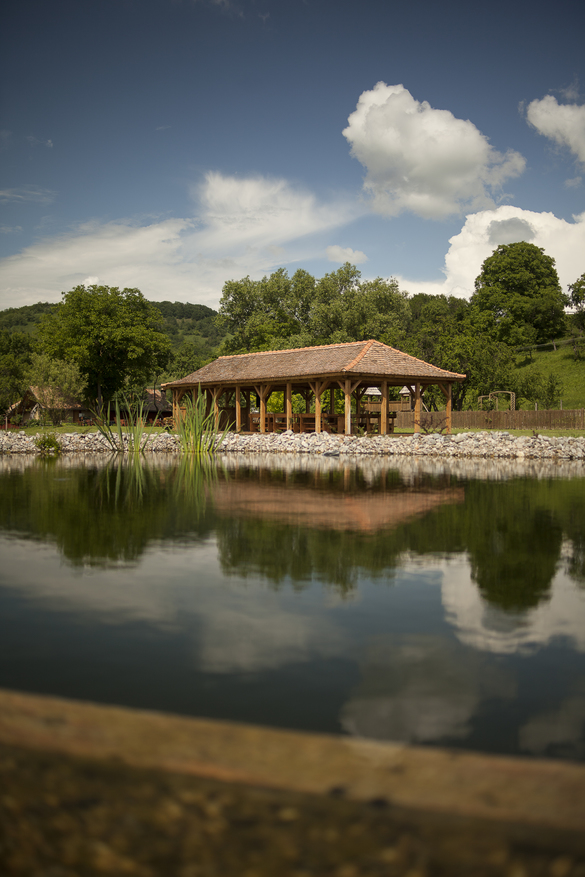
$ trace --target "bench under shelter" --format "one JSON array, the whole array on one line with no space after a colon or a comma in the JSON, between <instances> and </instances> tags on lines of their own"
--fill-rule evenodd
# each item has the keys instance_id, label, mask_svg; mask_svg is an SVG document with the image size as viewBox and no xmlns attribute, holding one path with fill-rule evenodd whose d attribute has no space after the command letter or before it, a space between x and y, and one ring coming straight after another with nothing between
<instances>
[{"instance_id":1,"label":"bench under shelter","mask_svg":"<svg viewBox=\"0 0 585 877\"><path fill-rule=\"evenodd\" d=\"M229 426L239 432L270 432L288 430L319 433L325 431L349 435L356 425L383 435L393 431L393 417L402 404L389 401L389 389L395 387L407 387L412 399L415 433L420 431L423 392L429 385L439 386L444 395L446 406L446 431L451 433L452 386L467 376L439 368L375 340L361 341L283 350L273 350L220 357L180 380L164 383L163 389L172 391L173 416L176 422L185 410L186 398L196 401L198 393L206 393L208 411L214 410L217 425L223 428ZM267 411L268 399L277 391L283 392L282 412ZM363 398L372 387L379 390L378 405L364 405ZM304 400L304 412L293 412L293 398L296 394ZM343 397L343 406L336 405L336 394Z\"/></svg>"}]
</instances>

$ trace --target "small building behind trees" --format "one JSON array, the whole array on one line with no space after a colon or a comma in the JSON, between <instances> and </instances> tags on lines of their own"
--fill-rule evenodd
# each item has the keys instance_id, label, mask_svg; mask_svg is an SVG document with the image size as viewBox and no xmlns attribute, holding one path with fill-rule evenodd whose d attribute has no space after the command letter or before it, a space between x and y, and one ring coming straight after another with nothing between
<instances>
[{"instance_id":1,"label":"small building behind trees","mask_svg":"<svg viewBox=\"0 0 585 877\"><path fill-rule=\"evenodd\" d=\"M291 429L298 432L320 432L325 430L349 435L358 427L373 428L381 434L391 433L393 424L389 396L391 389L407 387L414 403L414 429L420 431L422 391L430 385L439 386L445 398L445 428L451 431L452 385L464 381L466 376L439 368L375 340L361 341L283 350L266 351L221 357L182 379L164 384L164 389L173 393L173 416L176 422L185 410L187 397L194 401L199 391L206 394L208 412L214 410L218 426L232 425L236 431L267 432ZM381 391L380 415L375 417L362 406L362 397L374 386ZM274 392L283 392L282 412L267 411L267 403ZM293 411L293 396L303 399L305 412Z\"/></svg>"}]
</instances>

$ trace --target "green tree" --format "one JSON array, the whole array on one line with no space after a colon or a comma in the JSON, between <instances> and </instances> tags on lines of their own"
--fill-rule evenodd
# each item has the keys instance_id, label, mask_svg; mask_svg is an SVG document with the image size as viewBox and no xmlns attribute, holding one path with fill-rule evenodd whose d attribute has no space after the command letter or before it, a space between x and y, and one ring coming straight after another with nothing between
<instances>
[{"instance_id":1,"label":"green tree","mask_svg":"<svg viewBox=\"0 0 585 877\"><path fill-rule=\"evenodd\" d=\"M31 359L31 365L28 372L28 384L35 389L36 397L47 412L53 424L58 425L63 421L65 411L82 397L86 386L86 380L82 375L77 363L52 359L46 354L33 353Z\"/></svg>"},{"instance_id":2,"label":"green tree","mask_svg":"<svg viewBox=\"0 0 585 877\"><path fill-rule=\"evenodd\" d=\"M146 384L151 376L161 373L169 357L170 341L161 329L162 317L156 307L146 300L139 290L95 285L88 287L81 285L63 294L63 301L44 319L39 332L43 351L53 358L76 363L87 381L87 393L89 398L97 401L98 407L123 387L126 381Z\"/></svg>"},{"instance_id":3,"label":"green tree","mask_svg":"<svg viewBox=\"0 0 585 877\"><path fill-rule=\"evenodd\" d=\"M496 339L512 346L517 346L548 341L562 335L567 327L564 309L568 302L568 298L561 289L553 258L544 254L543 249L525 242L497 246L493 254L484 261L480 275L475 280L475 291L470 302L481 311L491 316L491 332Z\"/></svg>"},{"instance_id":4,"label":"green tree","mask_svg":"<svg viewBox=\"0 0 585 877\"><path fill-rule=\"evenodd\" d=\"M26 372L29 367L32 347L30 336L17 332L11 333L7 331L0 330L0 413L5 413L12 404L19 400L26 388L27 384Z\"/></svg>"},{"instance_id":5,"label":"green tree","mask_svg":"<svg viewBox=\"0 0 585 877\"><path fill-rule=\"evenodd\" d=\"M291 279L283 268L257 282L247 277L239 281L229 281L224 286L218 320L230 334L222 349L227 353L232 353L353 341L374 338L394 345L403 333L409 318L407 294L400 291L396 280L361 281L358 269L348 263L317 281L305 270L298 270Z\"/></svg>"},{"instance_id":6,"label":"green tree","mask_svg":"<svg viewBox=\"0 0 585 877\"><path fill-rule=\"evenodd\" d=\"M585 272L574 283L569 285L569 292L570 302L575 311L575 321L580 330L585 330Z\"/></svg>"}]
</instances>

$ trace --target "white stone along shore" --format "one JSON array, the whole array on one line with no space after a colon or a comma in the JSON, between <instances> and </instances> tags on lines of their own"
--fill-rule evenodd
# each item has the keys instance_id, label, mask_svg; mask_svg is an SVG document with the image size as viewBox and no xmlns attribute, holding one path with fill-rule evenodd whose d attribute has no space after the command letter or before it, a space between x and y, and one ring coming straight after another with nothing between
<instances>
[{"instance_id":1,"label":"white stone along shore","mask_svg":"<svg viewBox=\"0 0 585 877\"><path fill-rule=\"evenodd\" d=\"M407 456L453 458L529 459L568 461L585 461L585 437L513 436L506 432L470 432L453 435L421 434L414 436L339 436L326 433L316 434L298 434L289 431L282 433L256 434L250 435L227 433L221 444L221 452L253 454L276 453L298 455L321 455L327 457L353 457L366 456L399 457ZM63 454L78 453L111 453L111 447L100 433L70 433L57 435ZM0 455L40 454L35 442L37 434L27 431L0 433ZM146 447L147 452L171 453L180 451L180 442L175 434L159 433L151 437Z\"/></svg>"}]
</instances>

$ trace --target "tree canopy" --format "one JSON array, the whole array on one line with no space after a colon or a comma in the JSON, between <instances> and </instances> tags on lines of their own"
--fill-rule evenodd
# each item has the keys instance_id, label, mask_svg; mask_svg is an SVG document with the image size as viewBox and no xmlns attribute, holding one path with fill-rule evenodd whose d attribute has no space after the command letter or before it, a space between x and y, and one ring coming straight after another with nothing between
<instances>
[{"instance_id":1,"label":"tree canopy","mask_svg":"<svg viewBox=\"0 0 585 877\"><path fill-rule=\"evenodd\" d=\"M63 294L63 300L42 322L39 334L43 350L52 358L76 363L87 381L87 395L101 406L104 399L109 399L129 381L143 384L162 370L169 356L170 343L161 326L162 318L158 309L144 297L139 290L95 285L88 287L81 285Z\"/></svg>"},{"instance_id":2,"label":"tree canopy","mask_svg":"<svg viewBox=\"0 0 585 877\"><path fill-rule=\"evenodd\" d=\"M491 317L491 333L499 341L515 346L544 342L559 337L564 333L566 325L564 309L568 302L568 297L562 292L553 258L545 254L543 249L525 241L498 246L491 256L484 261L481 272L475 282L475 291L471 299L471 304Z\"/></svg>"},{"instance_id":3,"label":"tree canopy","mask_svg":"<svg viewBox=\"0 0 585 877\"><path fill-rule=\"evenodd\" d=\"M237 353L249 351L345 342L374 338L394 344L407 325L409 313L407 293L400 291L396 281L379 279L361 282L359 269L346 262L342 267L318 280L301 268L290 278L284 268L259 281L254 281L247 277L238 281L229 281L224 285L218 319L229 335L224 344L225 353Z\"/></svg>"}]
</instances>

